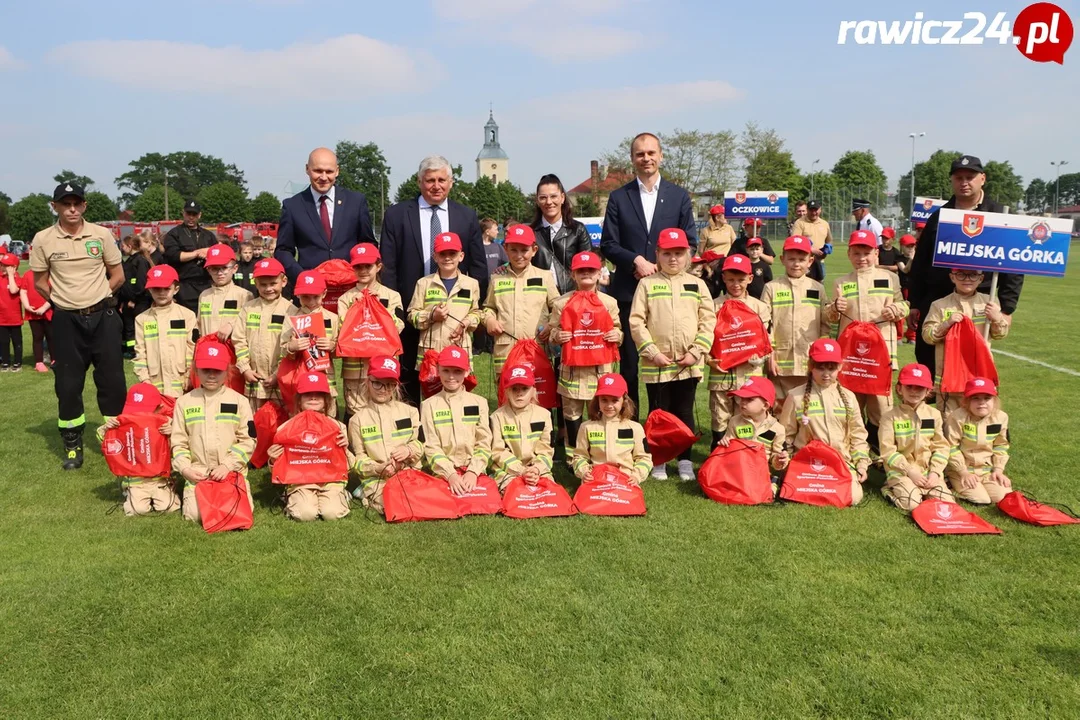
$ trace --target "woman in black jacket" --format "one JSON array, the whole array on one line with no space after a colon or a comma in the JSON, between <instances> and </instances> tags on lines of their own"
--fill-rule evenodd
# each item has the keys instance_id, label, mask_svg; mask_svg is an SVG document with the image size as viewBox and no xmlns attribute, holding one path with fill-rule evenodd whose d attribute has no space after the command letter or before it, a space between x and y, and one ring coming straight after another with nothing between
<instances>
[{"instance_id":1,"label":"woman in black jacket","mask_svg":"<svg viewBox=\"0 0 1080 720\"><path fill-rule=\"evenodd\" d=\"M531 224L536 236L538 250L531 261L533 265L542 269L553 269L559 293L563 294L576 289L570 270L572 259L577 253L592 250L592 244L586 227L573 218L571 203L559 178L552 173L541 177L536 190L536 210Z\"/></svg>"}]
</instances>

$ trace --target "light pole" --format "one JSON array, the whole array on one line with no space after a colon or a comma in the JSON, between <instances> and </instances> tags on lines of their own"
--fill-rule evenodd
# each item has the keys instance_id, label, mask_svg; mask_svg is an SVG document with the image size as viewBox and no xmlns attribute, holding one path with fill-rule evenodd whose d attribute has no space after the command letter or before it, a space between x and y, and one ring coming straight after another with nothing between
<instances>
[{"instance_id":1,"label":"light pole","mask_svg":"<svg viewBox=\"0 0 1080 720\"><path fill-rule=\"evenodd\" d=\"M168 189L169 172L167 168L164 171L164 218L166 221L170 221L169 214Z\"/></svg>"},{"instance_id":2,"label":"light pole","mask_svg":"<svg viewBox=\"0 0 1080 720\"><path fill-rule=\"evenodd\" d=\"M820 162L820 159L816 159L812 162L811 169L811 191L810 198L811 200L815 199L814 189L815 173L814 167Z\"/></svg>"},{"instance_id":3,"label":"light pole","mask_svg":"<svg viewBox=\"0 0 1080 720\"><path fill-rule=\"evenodd\" d=\"M915 145L917 137L921 137L925 136L926 132L913 132L908 134L912 142L911 168L910 175L910 199L911 203L909 213L913 212L915 201L915 178L914 174L915 162Z\"/></svg>"},{"instance_id":4,"label":"light pole","mask_svg":"<svg viewBox=\"0 0 1080 720\"><path fill-rule=\"evenodd\" d=\"M1056 167L1055 192L1054 201L1054 209L1053 214L1057 216L1059 208L1059 191L1060 171L1061 167L1069 163L1063 160L1057 162L1051 161L1050 164Z\"/></svg>"}]
</instances>

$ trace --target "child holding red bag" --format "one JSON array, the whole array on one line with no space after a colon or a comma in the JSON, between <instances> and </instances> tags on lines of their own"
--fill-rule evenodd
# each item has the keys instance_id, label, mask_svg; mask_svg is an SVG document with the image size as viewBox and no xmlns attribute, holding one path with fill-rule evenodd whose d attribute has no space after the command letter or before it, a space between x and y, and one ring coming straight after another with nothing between
<instances>
[{"instance_id":1,"label":"child holding red bag","mask_svg":"<svg viewBox=\"0 0 1080 720\"><path fill-rule=\"evenodd\" d=\"M31 332L32 340L32 349L35 362L35 371L39 373L47 373L49 369L45 362L44 352L46 343L51 350L52 344L51 330L52 310L51 303L43 298L34 286L34 274L32 270L27 270L23 275L20 297Z\"/></svg>"},{"instance_id":2,"label":"child holding red bag","mask_svg":"<svg viewBox=\"0 0 1080 720\"><path fill-rule=\"evenodd\" d=\"M953 489L961 499L976 504L999 503L1012 488L1011 480L1004 472L1009 459L1008 416L1001 408L997 389L988 378L973 378L967 384L960 407L947 418L945 428L945 435L951 446L946 474Z\"/></svg>"},{"instance_id":3,"label":"child holding red bag","mask_svg":"<svg viewBox=\"0 0 1080 720\"><path fill-rule=\"evenodd\" d=\"M349 496L346 489L346 481L338 482L303 484L289 484L286 489L286 515L295 520L304 522L317 520L320 516L325 520L334 520L346 517L350 511ZM297 413L308 411L324 414L333 420L333 401L327 376L320 372L303 372L297 382ZM275 442L267 450L271 466L280 459L285 448L276 442L300 417L294 416L279 427L275 435ZM345 425L334 419L340 430L337 446L345 449L347 464L352 467L354 460L348 449L348 439Z\"/></svg>"},{"instance_id":4,"label":"child holding red bag","mask_svg":"<svg viewBox=\"0 0 1080 720\"><path fill-rule=\"evenodd\" d=\"M767 378L759 376L747 377L740 388L729 392L730 396L737 401L738 409L730 418L724 435L718 444L727 448L733 439L739 439L760 444L764 448L767 461L774 470L783 470L787 465L790 458L784 446L787 436L784 426L772 415L771 410L776 401L775 387Z\"/></svg>"},{"instance_id":5,"label":"child holding red bag","mask_svg":"<svg viewBox=\"0 0 1080 720\"><path fill-rule=\"evenodd\" d=\"M815 438L833 447L847 463L852 477L852 504L858 504L863 496L861 484L865 482L870 461L868 452L867 435L854 393L840 386L837 381L842 358L839 344L834 340L822 338L816 341L810 346L808 366L810 373L805 387L791 392L785 400L780 417L790 447L797 451Z\"/></svg>"},{"instance_id":6,"label":"child holding red bag","mask_svg":"<svg viewBox=\"0 0 1080 720\"><path fill-rule=\"evenodd\" d=\"M348 435L350 447L355 458L353 467L361 482L353 492L354 497L361 500L364 507L371 507L384 514L383 491L389 478L403 469L420 469L424 454L419 413L416 408L402 401L400 386L400 364L397 359L387 356L372 357L365 376L362 401L348 423Z\"/></svg>"},{"instance_id":7,"label":"child holding red bag","mask_svg":"<svg viewBox=\"0 0 1080 720\"><path fill-rule=\"evenodd\" d=\"M123 510L126 516L138 516L156 513L170 513L180 510L180 497L176 494L173 480L169 477L159 478L119 477L122 486L124 497ZM155 385L141 381L128 389L126 400L121 415L161 413L162 397ZM107 430L119 427L120 421L118 416L106 418L104 423L98 430L100 440ZM162 423L159 428L159 432L166 437L171 435L171 420L162 416Z\"/></svg>"},{"instance_id":8,"label":"child holding red bag","mask_svg":"<svg viewBox=\"0 0 1080 720\"><path fill-rule=\"evenodd\" d=\"M236 352L236 368L243 374L247 389L247 395L254 411L269 399L277 384L277 369L281 358L280 338L289 317L298 314L295 306L281 295L286 282L284 268L278 260L271 258L258 261L253 273L259 296L249 301L242 309L233 335Z\"/></svg>"},{"instance_id":9,"label":"child holding red bag","mask_svg":"<svg viewBox=\"0 0 1080 720\"><path fill-rule=\"evenodd\" d=\"M322 327L322 335L308 332L298 334L292 320L285 323L280 338L282 356L301 354L299 362L304 371L325 372L330 389L332 400L328 414L332 417L336 417L336 400L337 394L334 374L333 353L339 329L339 319L338 315L324 308L322 304L326 294L326 281L320 271L302 271L296 278L294 293L300 304L298 315L310 315ZM308 367L304 364L313 339L315 349L326 355L328 366L325 370Z\"/></svg>"},{"instance_id":10,"label":"child holding red bag","mask_svg":"<svg viewBox=\"0 0 1080 720\"><path fill-rule=\"evenodd\" d=\"M0 372L21 372L23 348L22 334L23 310L21 297L22 289L20 276L17 271L19 260L17 256L4 252L0 257L0 281L3 285L0 289Z\"/></svg>"},{"instance_id":11,"label":"child holding red bag","mask_svg":"<svg viewBox=\"0 0 1080 720\"><path fill-rule=\"evenodd\" d=\"M653 461L645 447L645 429L633 419L636 409L632 400L627 393L626 381L621 375L609 373L600 377L595 395L589 406L589 420L583 423L578 432L572 465L575 475L584 482L591 482L593 478L592 470L595 465L604 464L614 465L629 476L632 483L639 485L649 476Z\"/></svg>"},{"instance_id":12,"label":"child holding red bag","mask_svg":"<svg viewBox=\"0 0 1080 720\"><path fill-rule=\"evenodd\" d=\"M509 367L508 383L506 389L506 402L491 415L492 445L492 464L499 489L503 491L514 477L522 476L528 485L536 485L542 477L552 480L553 451L550 440L552 426L551 413L536 404L535 378L532 370L524 366Z\"/></svg>"},{"instance_id":13,"label":"child holding red bag","mask_svg":"<svg viewBox=\"0 0 1080 720\"><path fill-rule=\"evenodd\" d=\"M420 332L417 356L418 366L427 350L440 351L447 347L458 346L471 353L472 332L480 322L479 295L480 289L477 281L459 271L459 265L465 258L460 237L455 232L442 232L433 239L433 260L437 271L420 279L415 287L407 312L408 321Z\"/></svg>"}]
</instances>

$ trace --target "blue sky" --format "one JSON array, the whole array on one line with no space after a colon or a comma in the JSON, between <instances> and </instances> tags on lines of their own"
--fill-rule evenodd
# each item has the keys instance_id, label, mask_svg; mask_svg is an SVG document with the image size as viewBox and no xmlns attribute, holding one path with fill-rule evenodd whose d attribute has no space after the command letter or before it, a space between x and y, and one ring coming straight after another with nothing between
<instances>
[{"instance_id":1,"label":"blue sky","mask_svg":"<svg viewBox=\"0 0 1080 720\"><path fill-rule=\"evenodd\" d=\"M542 173L556 172L569 187L588 177L589 161L637 131L740 129L749 119L780 131L804 171L818 157L826 170L847 149L873 149L893 185L910 164L910 131L926 131L916 150L919 158L940 147L1012 162L1024 179L1054 177L1048 161L1066 159L1080 168L1075 116L1080 108L1080 48L1067 53L1064 65L1033 63L1009 46L838 46L840 20L908 20L919 10L936 19L959 19L969 10L1015 15L1026 3L810 3L782 1L737 5L712 2L619 0L458 0L382 3L288 0L196 0L183 4L104 2L69 5L61 12L43 12L31 3L4 3L0 18L0 189L15 197L52 188L51 176L65 167L90 176L108 193L128 162L144 153L194 150L218 156L243 168L251 191L281 193L288 180L301 181L308 150L344 139L378 142L389 160L395 188L426 154L437 152L465 165L465 178L472 181L489 101L493 103L513 181L529 193ZM1079 23L1078 2L1058 2Z\"/></svg>"}]
</instances>

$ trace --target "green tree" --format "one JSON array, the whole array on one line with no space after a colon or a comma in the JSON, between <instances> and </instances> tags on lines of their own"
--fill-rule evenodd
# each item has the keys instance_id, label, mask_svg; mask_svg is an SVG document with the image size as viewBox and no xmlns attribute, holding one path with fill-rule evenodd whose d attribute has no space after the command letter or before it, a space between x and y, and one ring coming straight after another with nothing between
<instances>
[{"instance_id":1,"label":"green tree","mask_svg":"<svg viewBox=\"0 0 1080 720\"><path fill-rule=\"evenodd\" d=\"M198 201L202 208L202 222L209 224L240 222L250 222L250 204L245 190L231 182L219 182L202 189L197 196Z\"/></svg>"},{"instance_id":2,"label":"green tree","mask_svg":"<svg viewBox=\"0 0 1080 720\"><path fill-rule=\"evenodd\" d=\"M13 203L12 198L5 193L0 190L0 202L1 202L9 206Z\"/></svg>"},{"instance_id":3,"label":"green tree","mask_svg":"<svg viewBox=\"0 0 1080 720\"><path fill-rule=\"evenodd\" d=\"M65 169L53 177L54 182L58 183L73 183L82 187L85 191L89 192L94 185L94 181L87 176L79 175L68 169Z\"/></svg>"},{"instance_id":4,"label":"green tree","mask_svg":"<svg viewBox=\"0 0 1080 720\"><path fill-rule=\"evenodd\" d=\"M0 200L0 234L8 234L11 228L9 210L9 204Z\"/></svg>"},{"instance_id":5,"label":"green tree","mask_svg":"<svg viewBox=\"0 0 1080 720\"><path fill-rule=\"evenodd\" d=\"M888 183L886 175L877 162L873 151L848 151L838 160L832 169L832 174L840 188L848 188L865 193L872 202L880 203L884 198Z\"/></svg>"},{"instance_id":6,"label":"green tree","mask_svg":"<svg viewBox=\"0 0 1080 720\"><path fill-rule=\"evenodd\" d=\"M502 222L506 215L501 203L501 199L496 186L487 175L481 175L473 185L470 195L470 205L476 212L479 218L489 217L494 219L498 222Z\"/></svg>"},{"instance_id":7,"label":"green tree","mask_svg":"<svg viewBox=\"0 0 1080 720\"><path fill-rule=\"evenodd\" d=\"M601 215L600 206L591 195L581 195L576 198L573 203L573 213L575 217L597 217Z\"/></svg>"},{"instance_id":8,"label":"green tree","mask_svg":"<svg viewBox=\"0 0 1080 720\"><path fill-rule=\"evenodd\" d=\"M183 199L198 197L199 190L220 182L230 182L247 191L243 173L233 164L227 164L219 158L190 151L183 151L163 155L159 153L148 153L129 163L130 170L115 179L116 186L125 192L120 196L123 202L130 203L152 185L164 184L167 169L170 200L174 190Z\"/></svg>"},{"instance_id":9,"label":"green tree","mask_svg":"<svg viewBox=\"0 0 1080 720\"><path fill-rule=\"evenodd\" d=\"M254 222L258 223L265 222L277 222L281 216L282 204L275 195L267 191L261 191L250 203L250 209L249 214Z\"/></svg>"},{"instance_id":10,"label":"green tree","mask_svg":"<svg viewBox=\"0 0 1080 720\"><path fill-rule=\"evenodd\" d=\"M705 132L698 130L684 130L677 128L672 133L656 133L660 140L663 157L661 171L665 178L693 192L711 192L719 196L725 190L738 187L737 138L732 131ZM625 137L616 150L601 154L601 164L607 165L609 173L613 171L629 174L633 172L630 156L632 137Z\"/></svg>"},{"instance_id":11,"label":"green tree","mask_svg":"<svg viewBox=\"0 0 1080 720\"><path fill-rule=\"evenodd\" d=\"M915 164L915 197L922 196L926 197L949 198L952 194L951 184L949 174L952 162L963 153L956 151L948 151L937 149L926 161ZM905 216L910 216L911 210L911 171L901 176L898 187L899 199L900 204L904 211Z\"/></svg>"},{"instance_id":12,"label":"green tree","mask_svg":"<svg viewBox=\"0 0 1080 720\"><path fill-rule=\"evenodd\" d=\"M55 222L56 218L51 209L50 196L40 193L27 195L9 208L10 234L14 240L30 242L38 231L48 227Z\"/></svg>"},{"instance_id":13,"label":"green tree","mask_svg":"<svg viewBox=\"0 0 1080 720\"><path fill-rule=\"evenodd\" d=\"M453 184L451 188L450 199L465 205L472 207L469 197L474 184L461 180L463 169L461 164L452 167ZM395 203L413 199L421 195L417 174L415 173L399 185L395 194Z\"/></svg>"},{"instance_id":14,"label":"green tree","mask_svg":"<svg viewBox=\"0 0 1080 720\"><path fill-rule=\"evenodd\" d=\"M500 215L496 218L505 223L509 220L513 220L519 223L528 223L532 215L532 204L518 187L509 181L504 181L495 186L496 195L498 199Z\"/></svg>"},{"instance_id":15,"label":"green tree","mask_svg":"<svg viewBox=\"0 0 1080 720\"><path fill-rule=\"evenodd\" d=\"M168 218L165 217L165 191L163 185L152 185L135 198L128 206L131 211L136 222L149 222L167 219L177 220L181 218L183 210L184 198L170 186L168 194Z\"/></svg>"},{"instance_id":16,"label":"green tree","mask_svg":"<svg viewBox=\"0 0 1080 720\"><path fill-rule=\"evenodd\" d=\"M738 152L746 164L745 190L783 190L798 185L801 177L790 151L785 150L784 141L773 129L763 129L753 122L748 122L739 140Z\"/></svg>"},{"instance_id":17,"label":"green tree","mask_svg":"<svg viewBox=\"0 0 1080 720\"><path fill-rule=\"evenodd\" d=\"M1052 187L1048 187L1047 183L1043 180L1039 178L1035 178L1029 184L1025 192L1024 201L1026 211L1030 214L1041 214L1047 212L1048 208L1052 202Z\"/></svg>"},{"instance_id":18,"label":"green tree","mask_svg":"<svg viewBox=\"0 0 1080 720\"><path fill-rule=\"evenodd\" d=\"M1008 207L1010 212L1016 212L1018 206L1024 195L1024 190L1021 177L1016 174L1009 161L987 161L984 166L986 173L986 180L984 191L986 196Z\"/></svg>"},{"instance_id":19,"label":"green tree","mask_svg":"<svg viewBox=\"0 0 1080 720\"><path fill-rule=\"evenodd\" d=\"M92 190L86 194L86 213L82 216L86 220L94 223L101 222L106 222L110 220L115 220L120 211L110 197L104 193L96 190ZM58 182L65 182L61 180Z\"/></svg>"},{"instance_id":20,"label":"green tree","mask_svg":"<svg viewBox=\"0 0 1080 720\"><path fill-rule=\"evenodd\" d=\"M1052 206L1056 195L1059 208L1080 204L1080 172L1062 174L1054 183L1047 181L1047 190L1048 206Z\"/></svg>"},{"instance_id":21,"label":"green tree","mask_svg":"<svg viewBox=\"0 0 1080 720\"><path fill-rule=\"evenodd\" d=\"M380 226L385 209L384 200L390 190L390 167L377 143L369 142L363 145L350 141L338 141L335 148L340 172L337 183L345 188L363 192L366 196L373 221Z\"/></svg>"}]
</instances>

